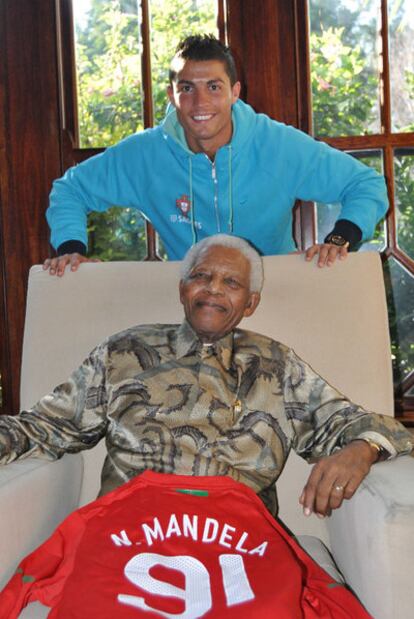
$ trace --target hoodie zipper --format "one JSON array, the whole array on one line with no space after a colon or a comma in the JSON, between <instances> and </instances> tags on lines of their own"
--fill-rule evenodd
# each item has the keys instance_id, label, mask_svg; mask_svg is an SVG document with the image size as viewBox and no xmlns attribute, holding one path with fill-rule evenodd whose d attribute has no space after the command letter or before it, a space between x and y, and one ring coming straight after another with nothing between
<instances>
[{"instance_id":1,"label":"hoodie zipper","mask_svg":"<svg viewBox=\"0 0 414 619\"><path fill-rule=\"evenodd\" d=\"M212 177L214 185L214 207L216 219L217 232L220 233L221 231L219 214L218 205L218 183L216 171L216 166L215 161L211 162L211 160L207 157L209 160L212 166Z\"/></svg>"}]
</instances>

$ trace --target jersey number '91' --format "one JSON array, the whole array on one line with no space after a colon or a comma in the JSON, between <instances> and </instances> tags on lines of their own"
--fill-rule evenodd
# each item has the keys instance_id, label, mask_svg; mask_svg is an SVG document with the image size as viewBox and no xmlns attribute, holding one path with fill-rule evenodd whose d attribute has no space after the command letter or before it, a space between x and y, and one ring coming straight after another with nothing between
<instances>
[{"instance_id":1,"label":"jersey number '91'","mask_svg":"<svg viewBox=\"0 0 414 619\"><path fill-rule=\"evenodd\" d=\"M149 606L142 597L123 594L118 595L118 602L143 610L156 612L169 619L196 619L201 617L212 608L212 598L210 578L207 568L201 561L190 556L165 556L153 553L142 553L133 557L127 564L124 571L127 578L134 584L151 594L179 598L185 602L185 610L180 614L172 614ZM228 554L221 554L218 558L221 569L224 590L228 607L236 605L254 599L254 595L247 577L243 559L240 555ZM185 578L185 589L152 577L148 571L157 565L176 570L182 573Z\"/></svg>"}]
</instances>

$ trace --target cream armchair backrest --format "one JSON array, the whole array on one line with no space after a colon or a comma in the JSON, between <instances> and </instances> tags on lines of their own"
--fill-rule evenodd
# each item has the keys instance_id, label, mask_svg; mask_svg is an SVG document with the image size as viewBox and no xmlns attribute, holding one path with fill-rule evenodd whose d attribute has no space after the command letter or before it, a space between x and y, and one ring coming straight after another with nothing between
<instances>
[{"instance_id":1,"label":"cream armchair backrest","mask_svg":"<svg viewBox=\"0 0 414 619\"><path fill-rule=\"evenodd\" d=\"M243 327L269 335L290 345L319 372L356 402L378 412L391 414L393 409L390 348L380 256L366 253L353 255L331 268L319 269L299 255L265 258L266 281L262 302L254 316L244 322ZM67 377L96 344L110 334L137 323L181 321L182 313L177 290L179 264L175 263L133 263L83 264L77 273L66 272L63 278L50 277L39 265L30 269L21 384L21 406L25 409ZM411 580L414 570L414 459L407 457L374 466L355 497L328 519L304 518L298 504L298 497L309 472L309 466L292 453L278 483L282 519L297 534L316 534L328 544L341 571L375 619L409 619L412 615L413 601ZM51 463L30 459L0 468L0 586L12 573L21 558L40 543L69 512L96 495L99 485L99 475L105 450L102 442L91 451L64 457L61 461ZM23 615L31 619L47 616L33 608Z\"/></svg>"},{"instance_id":2,"label":"cream armchair backrest","mask_svg":"<svg viewBox=\"0 0 414 619\"><path fill-rule=\"evenodd\" d=\"M354 254L331 268L320 269L314 264L307 264L301 255L265 257L265 284L261 302L255 314L242 323L242 327L266 334L291 346L321 374L356 402L374 411L392 415L393 409L390 346L382 274L379 255L371 253ZM83 264L77 273L67 272L63 278L49 277L38 265L31 269L29 284L21 385L21 405L24 409L66 378L96 344L109 335L134 324L157 322L180 322L183 314L178 295L179 262L130 262L121 263ZM315 534L327 541L326 530L317 518L304 519L297 501L309 466L293 454L279 485L281 517L294 532ZM86 467L81 502L90 501L97 494L104 449L103 443L95 453L85 452Z\"/></svg>"}]
</instances>

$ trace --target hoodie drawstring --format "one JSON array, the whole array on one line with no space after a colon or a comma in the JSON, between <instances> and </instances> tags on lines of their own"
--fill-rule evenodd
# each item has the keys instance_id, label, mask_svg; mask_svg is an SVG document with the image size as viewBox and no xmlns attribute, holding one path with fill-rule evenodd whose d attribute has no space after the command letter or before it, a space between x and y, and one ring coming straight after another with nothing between
<instances>
[{"instance_id":1,"label":"hoodie drawstring","mask_svg":"<svg viewBox=\"0 0 414 619\"><path fill-rule=\"evenodd\" d=\"M192 167L192 158L190 154L189 159L189 185L190 203L191 219L192 241L193 246L197 242L197 238L195 222L195 212L193 190Z\"/></svg>"},{"instance_id":2,"label":"hoodie drawstring","mask_svg":"<svg viewBox=\"0 0 414 619\"><path fill-rule=\"evenodd\" d=\"M232 187L232 146L230 142L228 149L228 189L229 193L228 198L229 218L228 223L228 230L231 235L233 232L233 223L234 215L233 210Z\"/></svg>"}]
</instances>

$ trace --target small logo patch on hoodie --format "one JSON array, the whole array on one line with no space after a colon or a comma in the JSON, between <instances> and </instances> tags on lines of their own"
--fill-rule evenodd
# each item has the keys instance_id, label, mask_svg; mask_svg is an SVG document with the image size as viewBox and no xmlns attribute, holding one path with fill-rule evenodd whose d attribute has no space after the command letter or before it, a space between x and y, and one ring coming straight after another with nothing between
<instances>
[{"instance_id":1,"label":"small logo patch on hoodie","mask_svg":"<svg viewBox=\"0 0 414 619\"><path fill-rule=\"evenodd\" d=\"M188 213L190 212L191 206L191 202L188 196L184 194L176 200L176 207L182 212L185 217L188 217Z\"/></svg>"}]
</instances>

